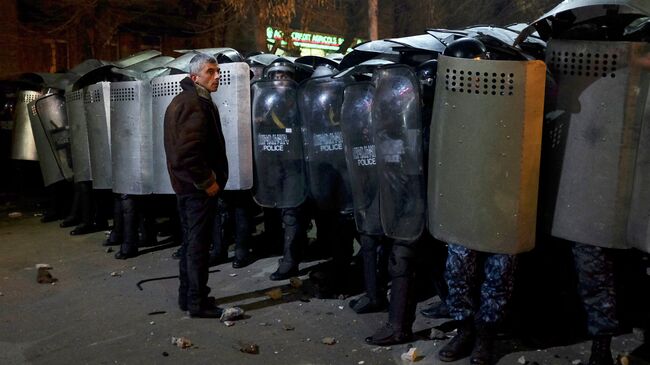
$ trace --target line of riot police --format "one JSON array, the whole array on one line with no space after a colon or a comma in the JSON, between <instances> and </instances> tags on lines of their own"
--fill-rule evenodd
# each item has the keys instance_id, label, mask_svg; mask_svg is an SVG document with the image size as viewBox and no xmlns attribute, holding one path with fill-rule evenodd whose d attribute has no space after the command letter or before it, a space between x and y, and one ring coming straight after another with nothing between
<instances>
[{"instance_id":1,"label":"line of riot police","mask_svg":"<svg viewBox=\"0 0 650 365\"><path fill-rule=\"evenodd\" d=\"M254 260L252 249L253 216L262 207L269 252L283 252L271 281L298 277L312 217L328 261L309 273L325 297L341 292L350 278L354 238L359 242L365 294L349 302L357 314L389 309L388 322L365 341L382 346L412 341L417 300L416 267L423 262L434 275L433 285L442 303L422 311L428 317L450 317L458 321L458 334L438 352L441 360L450 362L470 355L472 364L491 363L494 341L512 297L519 254L533 250L540 237L571 241L590 336L594 338L590 364L612 364L610 337L619 331L610 248L630 248L650 252L648 168L648 72L634 62L649 51L649 8L636 0L608 4L585 1L564 2L530 25L502 27L477 26L459 30L429 30L425 35L366 42L344 56L290 58L258 53L245 59L230 48L192 50L175 59L149 51L111 64L90 59L64 75L42 77L49 88L44 94L25 92L24 101L33 135L46 186L74 180L76 208L61 226L78 224L72 235L106 229L112 191L114 226L107 243L122 245L115 258L135 257L139 248L156 242L155 203L172 194L162 146L162 118L195 51L216 55L221 65L220 87L212 97L219 110L227 146L230 176L213 238L212 263L225 261L230 234L235 242L234 268L246 266ZM16 155L29 149L29 143L15 144Z\"/></svg>"}]
</instances>

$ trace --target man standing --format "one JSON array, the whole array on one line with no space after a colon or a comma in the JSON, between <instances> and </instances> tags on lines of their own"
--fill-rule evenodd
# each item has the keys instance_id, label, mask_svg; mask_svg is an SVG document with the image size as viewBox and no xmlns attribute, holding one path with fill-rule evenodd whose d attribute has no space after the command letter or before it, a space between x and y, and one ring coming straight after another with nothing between
<instances>
[{"instance_id":1,"label":"man standing","mask_svg":"<svg viewBox=\"0 0 650 365\"><path fill-rule=\"evenodd\" d=\"M183 234L179 267L180 274L179 303L181 310L188 310L191 317L214 318L220 317L221 311L208 296L210 289L207 285L209 264L209 252L212 236L213 225L217 212L217 195L226 184L228 176L228 166L223 135L218 111L209 94L216 91L219 85L220 69L216 59L208 55L199 53L191 59L189 66L190 76L180 82L183 91L173 99L166 111L164 121L164 142L168 168L172 186L177 196L178 207Z\"/></svg>"}]
</instances>

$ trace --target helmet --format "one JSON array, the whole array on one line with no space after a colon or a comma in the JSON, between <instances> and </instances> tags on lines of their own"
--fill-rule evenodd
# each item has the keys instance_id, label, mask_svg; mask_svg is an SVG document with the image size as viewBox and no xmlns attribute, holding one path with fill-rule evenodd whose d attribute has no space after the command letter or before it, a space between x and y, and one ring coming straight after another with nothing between
<instances>
[{"instance_id":1,"label":"helmet","mask_svg":"<svg viewBox=\"0 0 650 365\"><path fill-rule=\"evenodd\" d=\"M273 80L276 79L293 79L295 72L295 66L289 62L283 61L279 61L281 62L276 62L272 63L266 68L264 72L265 78Z\"/></svg>"},{"instance_id":2,"label":"helmet","mask_svg":"<svg viewBox=\"0 0 650 365\"><path fill-rule=\"evenodd\" d=\"M487 50L484 44L480 41L474 38L464 37L451 42L444 50L444 55L452 57L474 59L487 59Z\"/></svg>"},{"instance_id":3,"label":"helmet","mask_svg":"<svg viewBox=\"0 0 650 365\"><path fill-rule=\"evenodd\" d=\"M438 61L434 59L428 60L421 63L415 68L415 71L421 84L425 85L430 87L435 85L436 76L438 64Z\"/></svg>"}]
</instances>

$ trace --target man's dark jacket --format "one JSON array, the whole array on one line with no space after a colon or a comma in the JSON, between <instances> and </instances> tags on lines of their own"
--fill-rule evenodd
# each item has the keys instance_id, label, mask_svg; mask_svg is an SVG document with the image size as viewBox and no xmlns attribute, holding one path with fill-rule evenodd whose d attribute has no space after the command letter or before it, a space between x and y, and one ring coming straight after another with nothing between
<instances>
[{"instance_id":1,"label":"man's dark jacket","mask_svg":"<svg viewBox=\"0 0 650 365\"><path fill-rule=\"evenodd\" d=\"M164 143L168 168L172 186L176 194L190 194L205 190L216 181L222 191L225 187L228 176L228 164L226 154L224 137L222 132L218 110L211 99L199 96L194 82L188 77L180 81L183 91L173 99L166 111L164 121Z\"/></svg>"}]
</instances>

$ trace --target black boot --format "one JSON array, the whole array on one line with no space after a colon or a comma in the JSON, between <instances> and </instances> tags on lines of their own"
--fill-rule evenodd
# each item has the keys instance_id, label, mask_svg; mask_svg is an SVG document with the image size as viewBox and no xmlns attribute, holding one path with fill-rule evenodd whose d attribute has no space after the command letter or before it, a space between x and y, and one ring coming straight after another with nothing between
<instances>
[{"instance_id":1,"label":"black boot","mask_svg":"<svg viewBox=\"0 0 650 365\"><path fill-rule=\"evenodd\" d=\"M385 299L374 299L366 294L358 298L351 300L349 303L350 308L354 310L357 314L361 314L379 312L384 311L387 307L387 303Z\"/></svg>"},{"instance_id":2,"label":"black boot","mask_svg":"<svg viewBox=\"0 0 650 365\"><path fill-rule=\"evenodd\" d=\"M299 275L298 266L292 263L287 263L280 259L279 267L275 272L270 275L270 280L275 281L285 280Z\"/></svg>"},{"instance_id":3,"label":"black boot","mask_svg":"<svg viewBox=\"0 0 650 365\"><path fill-rule=\"evenodd\" d=\"M470 364L475 365L486 365L491 364L491 355L493 351L494 340L495 332L492 324L478 323L477 326L477 335L476 342L470 356Z\"/></svg>"},{"instance_id":4,"label":"black boot","mask_svg":"<svg viewBox=\"0 0 650 365\"><path fill-rule=\"evenodd\" d=\"M466 320L461 322L458 328L458 333L439 351L438 356L441 361L450 362L458 360L468 356L471 353L474 346L476 334L474 327L473 320Z\"/></svg>"},{"instance_id":5,"label":"black boot","mask_svg":"<svg viewBox=\"0 0 650 365\"><path fill-rule=\"evenodd\" d=\"M409 330L401 329L394 328L391 323L387 323L375 332L372 336L365 338L366 343L378 346L390 346L394 345L401 344L413 341L413 334L409 328Z\"/></svg>"},{"instance_id":6,"label":"black boot","mask_svg":"<svg viewBox=\"0 0 650 365\"><path fill-rule=\"evenodd\" d=\"M410 276L400 276L392 278L391 285L391 293L389 307L389 319L388 324L378 330L373 336L366 338L366 342L372 344L380 346L386 346L408 342L413 340L412 326L415 319L415 305L417 304L414 298L413 287L413 278Z\"/></svg>"},{"instance_id":7,"label":"black boot","mask_svg":"<svg viewBox=\"0 0 650 365\"><path fill-rule=\"evenodd\" d=\"M614 363L612 358L611 347L611 336L598 336L593 339L592 343L591 354L588 365L613 365Z\"/></svg>"},{"instance_id":8,"label":"black boot","mask_svg":"<svg viewBox=\"0 0 650 365\"><path fill-rule=\"evenodd\" d=\"M441 300L441 302L434 304L427 308L421 310L420 312L424 317L436 319L447 318L451 318L449 313L449 309L445 302Z\"/></svg>"}]
</instances>

